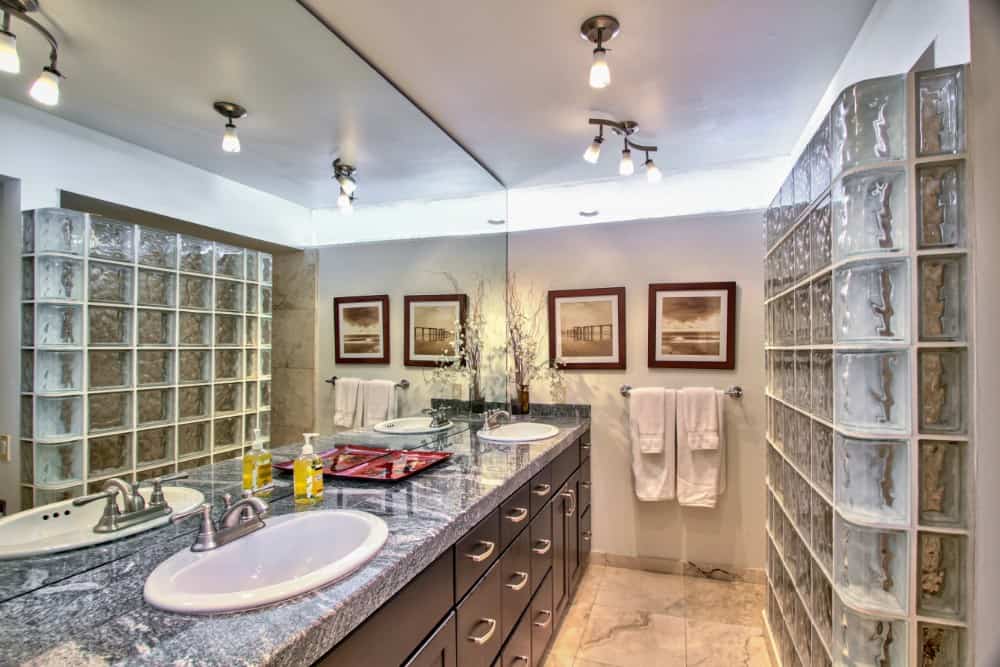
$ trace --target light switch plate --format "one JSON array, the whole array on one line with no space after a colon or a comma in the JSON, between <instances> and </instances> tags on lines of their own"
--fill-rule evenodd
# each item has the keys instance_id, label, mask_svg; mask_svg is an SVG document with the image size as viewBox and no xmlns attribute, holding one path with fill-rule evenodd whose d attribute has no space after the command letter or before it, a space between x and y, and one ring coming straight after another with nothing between
<instances>
[{"instance_id":1,"label":"light switch plate","mask_svg":"<svg viewBox=\"0 0 1000 667\"><path fill-rule=\"evenodd\" d=\"M11 449L10 445L11 441L11 436L8 434L2 434L0 437L0 462L5 463L11 463Z\"/></svg>"}]
</instances>

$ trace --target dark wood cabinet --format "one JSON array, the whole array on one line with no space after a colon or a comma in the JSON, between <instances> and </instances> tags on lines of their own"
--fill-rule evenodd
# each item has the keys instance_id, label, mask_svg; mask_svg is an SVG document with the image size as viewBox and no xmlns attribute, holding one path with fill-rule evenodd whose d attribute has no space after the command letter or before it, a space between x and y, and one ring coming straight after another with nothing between
<instances>
[{"instance_id":1,"label":"dark wood cabinet","mask_svg":"<svg viewBox=\"0 0 1000 667\"><path fill-rule=\"evenodd\" d=\"M552 566L553 560L553 544L552 503L547 503L544 508L533 518L529 529L531 546L531 571L533 591L537 589Z\"/></svg>"},{"instance_id":2,"label":"dark wood cabinet","mask_svg":"<svg viewBox=\"0 0 1000 667\"><path fill-rule=\"evenodd\" d=\"M499 507L492 512L455 544L455 599L460 600L497 559L501 553L500 542Z\"/></svg>"},{"instance_id":3,"label":"dark wood cabinet","mask_svg":"<svg viewBox=\"0 0 1000 667\"><path fill-rule=\"evenodd\" d=\"M503 555L500 561L502 585L501 591L502 597L502 628L505 635L509 634L529 602L533 589L531 582L531 553L530 531L524 530Z\"/></svg>"},{"instance_id":4,"label":"dark wood cabinet","mask_svg":"<svg viewBox=\"0 0 1000 667\"><path fill-rule=\"evenodd\" d=\"M542 508L546 507L555 490L552 483L551 464L532 477L529 486L530 499L529 499L531 515L535 516Z\"/></svg>"},{"instance_id":5,"label":"dark wood cabinet","mask_svg":"<svg viewBox=\"0 0 1000 667\"><path fill-rule=\"evenodd\" d=\"M404 665L404 667L457 667L456 613L452 612L431 636Z\"/></svg>"},{"instance_id":6,"label":"dark wood cabinet","mask_svg":"<svg viewBox=\"0 0 1000 667\"><path fill-rule=\"evenodd\" d=\"M534 597L529 610L531 631L532 663L533 667L541 664L547 648L553 636L555 618L553 600L553 585L555 572L553 571L546 576Z\"/></svg>"},{"instance_id":7,"label":"dark wood cabinet","mask_svg":"<svg viewBox=\"0 0 1000 667\"><path fill-rule=\"evenodd\" d=\"M458 606L457 611L457 651L458 663L463 667L484 667L491 664L499 653L503 640L501 616L501 570L497 564L486 574Z\"/></svg>"},{"instance_id":8,"label":"dark wood cabinet","mask_svg":"<svg viewBox=\"0 0 1000 667\"><path fill-rule=\"evenodd\" d=\"M512 631L502 651L501 667L531 667L532 662L531 625L531 613L528 609L521 617Z\"/></svg>"},{"instance_id":9,"label":"dark wood cabinet","mask_svg":"<svg viewBox=\"0 0 1000 667\"><path fill-rule=\"evenodd\" d=\"M529 485L525 484L500 505L500 525L502 550L506 548L522 530L530 524Z\"/></svg>"}]
</instances>

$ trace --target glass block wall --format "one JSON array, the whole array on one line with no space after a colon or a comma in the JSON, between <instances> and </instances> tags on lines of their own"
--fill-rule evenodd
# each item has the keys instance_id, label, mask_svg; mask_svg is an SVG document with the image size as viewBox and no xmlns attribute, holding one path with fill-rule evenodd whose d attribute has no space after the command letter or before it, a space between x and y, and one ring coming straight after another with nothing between
<instances>
[{"instance_id":1,"label":"glass block wall","mask_svg":"<svg viewBox=\"0 0 1000 667\"><path fill-rule=\"evenodd\" d=\"M270 431L271 255L69 210L43 209L23 213L21 383L21 509L93 492L110 476L134 481L239 456L258 425L266 438Z\"/></svg>"},{"instance_id":2,"label":"glass block wall","mask_svg":"<svg viewBox=\"0 0 1000 667\"><path fill-rule=\"evenodd\" d=\"M783 665L953 666L967 664L971 538L966 499L969 493L967 465L972 459L970 385L969 299L966 290L972 244L967 235L964 127L964 68L950 68L860 82L843 91L765 214L766 361L768 382L767 483L768 588L766 618L774 651Z\"/></svg>"}]
</instances>

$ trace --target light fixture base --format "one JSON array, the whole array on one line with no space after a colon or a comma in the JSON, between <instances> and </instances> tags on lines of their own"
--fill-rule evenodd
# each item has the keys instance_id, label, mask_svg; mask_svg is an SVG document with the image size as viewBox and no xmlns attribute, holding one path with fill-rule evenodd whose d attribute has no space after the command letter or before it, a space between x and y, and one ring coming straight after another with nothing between
<instances>
[{"instance_id":1,"label":"light fixture base","mask_svg":"<svg viewBox=\"0 0 1000 667\"><path fill-rule=\"evenodd\" d=\"M231 121L245 117L248 114L246 108L236 103L224 101L217 101L213 103L213 108L221 115L227 118Z\"/></svg>"},{"instance_id":2,"label":"light fixture base","mask_svg":"<svg viewBox=\"0 0 1000 667\"><path fill-rule=\"evenodd\" d=\"M612 132L620 136L630 136L638 131L638 123L634 121L623 121L619 124L609 125Z\"/></svg>"},{"instance_id":3,"label":"light fixture base","mask_svg":"<svg viewBox=\"0 0 1000 667\"><path fill-rule=\"evenodd\" d=\"M600 37L600 42L606 43L612 40L618 33L620 29L620 23L616 18L608 15L598 15L589 18L584 21L580 28L580 35L582 39L597 44Z\"/></svg>"},{"instance_id":4,"label":"light fixture base","mask_svg":"<svg viewBox=\"0 0 1000 667\"><path fill-rule=\"evenodd\" d=\"M24 13L35 12L39 10L39 4L38 0L0 0L0 9L5 8L13 9Z\"/></svg>"}]
</instances>

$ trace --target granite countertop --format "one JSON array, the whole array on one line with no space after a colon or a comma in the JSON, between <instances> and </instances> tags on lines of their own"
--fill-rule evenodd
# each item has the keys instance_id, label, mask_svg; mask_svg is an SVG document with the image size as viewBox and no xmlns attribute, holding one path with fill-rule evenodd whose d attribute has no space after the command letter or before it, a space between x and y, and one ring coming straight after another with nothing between
<instances>
[{"instance_id":1,"label":"granite countertop","mask_svg":"<svg viewBox=\"0 0 1000 667\"><path fill-rule=\"evenodd\" d=\"M389 526L389 540L372 561L351 576L324 589L263 609L230 615L210 616L183 615L156 610L144 602L141 591L148 574L165 559L191 545L193 532L173 536L151 530L159 539L145 548L0 603L0 664L73 665L118 664L231 665L309 665L322 656L449 547L588 428L588 418L532 418L560 427L557 437L529 444L496 444L477 441L474 427L434 446L454 453L448 461L395 485L328 480L323 502L311 509L345 508L366 511L381 517ZM239 461L228 461L204 469L198 474L225 480L238 471ZM274 516L300 510L287 495L270 504ZM293 453L294 447L276 449L277 455ZM276 543L275 548L295 548Z\"/></svg>"}]
</instances>

